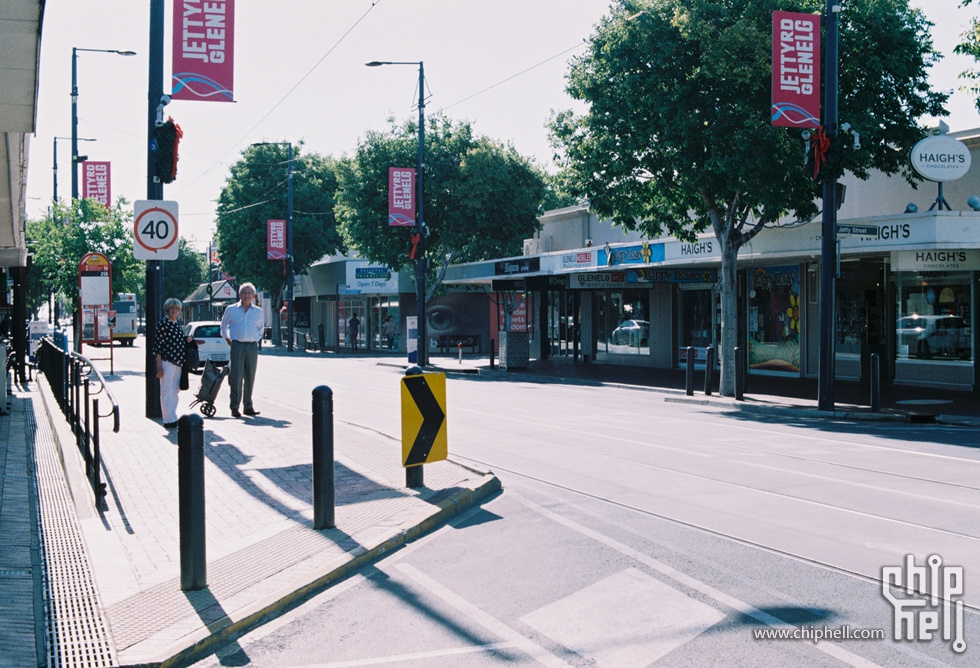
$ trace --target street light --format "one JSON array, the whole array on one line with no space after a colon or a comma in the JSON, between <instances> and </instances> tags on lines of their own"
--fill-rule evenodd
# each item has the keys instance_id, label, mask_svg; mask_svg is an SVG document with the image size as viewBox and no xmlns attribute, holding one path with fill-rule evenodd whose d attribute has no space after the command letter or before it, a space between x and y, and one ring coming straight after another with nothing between
<instances>
[{"instance_id":1,"label":"street light","mask_svg":"<svg viewBox=\"0 0 980 668\"><path fill-rule=\"evenodd\" d=\"M293 234L293 154L291 142L261 142L250 145L254 146L271 145L287 145L287 222L286 226L287 256L286 260L287 276L285 299L287 303L287 352L293 352L294 341L294 328L293 285L294 281Z\"/></svg>"},{"instance_id":2,"label":"street light","mask_svg":"<svg viewBox=\"0 0 980 668\"><path fill-rule=\"evenodd\" d=\"M57 160L58 162L57 144L59 139L66 140L71 140L71 137L53 137L53 200L56 204L58 200L58 169ZM90 138L85 138L77 137L75 141L96 141L96 139ZM87 156L78 156L79 161L87 160Z\"/></svg>"},{"instance_id":3,"label":"street light","mask_svg":"<svg viewBox=\"0 0 980 668\"><path fill-rule=\"evenodd\" d=\"M80 160L78 152L78 136L77 127L78 123L77 106L78 89L77 84L77 52L90 52L111 53L124 56L135 56L137 52L131 51L96 49L89 49L73 47L72 52L72 78L71 99L72 103L71 112L72 166L72 199L78 199L78 176L77 167Z\"/></svg>"},{"instance_id":4,"label":"street light","mask_svg":"<svg viewBox=\"0 0 980 668\"><path fill-rule=\"evenodd\" d=\"M426 258L425 254L427 231L424 221L424 110L425 105L424 84L424 69L422 61L372 61L365 64L369 67L376 67L384 65L419 65L419 88L418 107L419 111L418 134L417 195L417 211L416 230L419 240L416 250L417 257L416 276L417 298L417 335L418 339L417 362L420 367L424 367L427 363L426 310Z\"/></svg>"}]
</instances>

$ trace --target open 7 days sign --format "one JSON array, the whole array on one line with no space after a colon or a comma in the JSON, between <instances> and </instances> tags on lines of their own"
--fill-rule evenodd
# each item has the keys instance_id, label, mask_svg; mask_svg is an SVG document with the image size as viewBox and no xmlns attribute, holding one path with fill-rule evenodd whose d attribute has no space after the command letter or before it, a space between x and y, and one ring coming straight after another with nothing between
<instances>
[{"instance_id":1,"label":"open 7 days sign","mask_svg":"<svg viewBox=\"0 0 980 668\"><path fill-rule=\"evenodd\" d=\"M175 260L178 256L178 203L174 201L150 200L143 200L134 202L134 258L144 260Z\"/></svg>"}]
</instances>

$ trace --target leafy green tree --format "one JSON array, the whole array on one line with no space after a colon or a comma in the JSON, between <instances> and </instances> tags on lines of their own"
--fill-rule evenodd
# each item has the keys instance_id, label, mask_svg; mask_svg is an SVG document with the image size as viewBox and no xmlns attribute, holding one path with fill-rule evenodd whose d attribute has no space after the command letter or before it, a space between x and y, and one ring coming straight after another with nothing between
<instances>
[{"instance_id":1,"label":"leafy green tree","mask_svg":"<svg viewBox=\"0 0 980 668\"><path fill-rule=\"evenodd\" d=\"M503 145L485 137L474 137L471 125L439 116L428 118L425 138L424 219L429 232L426 255L430 259L429 298L436 291L450 264L521 254L523 241L539 227L537 216L546 194L545 176L510 146ZM346 241L361 257L397 270L411 263L409 232L402 228L388 226L388 171L390 167L413 167L417 165L418 147L418 122L409 121L399 126L392 118L386 132L369 132L351 157L340 162L338 168L337 218Z\"/></svg>"},{"instance_id":2,"label":"leafy green tree","mask_svg":"<svg viewBox=\"0 0 980 668\"><path fill-rule=\"evenodd\" d=\"M976 61L980 61L980 17L973 16L961 37L961 42L954 49L955 53L971 56ZM980 111L980 68L971 68L961 73L960 77L970 82L966 88L974 95L976 108ZM963 0L959 6L964 7L972 5L972 0Z\"/></svg>"},{"instance_id":3,"label":"leafy green tree","mask_svg":"<svg viewBox=\"0 0 980 668\"><path fill-rule=\"evenodd\" d=\"M141 293L145 275L145 264L132 256L132 211L125 199L121 199L109 210L93 199L75 200L70 204L60 202L54 205L45 219L27 222L27 235L30 249L34 254L34 267L30 279L29 292L42 302L50 295L61 295L74 311L78 306L78 264L83 256L90 252L100 252L109 259L112 269L112 288L115 293L126 292Z\"/></svg>"},{"instance_id":4,"label":"leafy green tree","mask_svg":"<svg viewBox=\"0 0 980 668\"><path fill-rule=\"evenodd\" d=\"M281 307L286 285L286 274L284 262L267 260L267 221L271 219L287 220L288 148L284 142L253 145L245 149L240 160L233 165L218 200L217 240L223 270L236 277L239 282L250 281L275 296L275 313ZM293 145L293 268L296 275L304 274L311 264L324 256L345 247L336 227L334 212L334 194L337 188L336 162L313 153L304 154L300 143Z\"/></svg>"},{"instance_id":5,"label":"leafy green tree","mask_svg":"<svg viewBox=\"0 0 980 668\"><path fill-rule=\"evenodd\" d=\"M861 151L847 149L840 140L830 151L830 162L816 182L802 164L805 147L801 131L770 126L771 24L774 9L821 13L825 4L820 0L617 0L590 39L587 52L573 63L568 76L568 94L589 105L585 115L562 112L551 121L552 142L562 154L573 192L587 198L593 211L626 228L654 236L666 231L684 240L710 228L720 243L722 258L722 395L734 395L734 350L737 344L736 270L738 250L762 230L790 214L803 221L815 217L823 179L836 178L846 170L866 179L872 167L889 174L899 172L911 179L906 153L923 134L915 120L924 115L942 116L947 95L930 91L926 71L936 58L924 16L903 0L855 0L844 5L840 17L840 119L861 133Z\"/></svg>"},{"instance_id":6,"label":"leafy green tree","mask_svg":"<svg viewBox=\"0 0 980 668\"><path fill-rule=\"evenodd\" d=\"M183 301L188 296L205 280L207 271L207 264L203 255L193 249L185 239L180 238L177 259L163 263L164 268L163 285L163 293L166 298L173 296Z\"/></svg>"}]
</instances>

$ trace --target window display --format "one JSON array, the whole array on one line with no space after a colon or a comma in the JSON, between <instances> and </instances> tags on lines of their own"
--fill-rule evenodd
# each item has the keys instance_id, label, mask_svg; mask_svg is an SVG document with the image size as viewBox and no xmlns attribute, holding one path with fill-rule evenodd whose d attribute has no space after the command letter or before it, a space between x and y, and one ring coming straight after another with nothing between
<instances>
[{"instance_id":1,"label":"window display","mask_svg":"<svg viewBox=\"0 0 980 668\"><path fill-rule=\"evenodd\" d=\"M934 360L939 361L972 360L972 318L970 280L970 272L935 272L907 272L899 275L896 333L896 358L902 360Z\"/></svg>"},{"instance_id":2,"label":"window display","mask_svg":"<svg viewBox=\"0 0 980 668\"><path fill-rule=\"evenodd\" d=\"M748 341L749 347L749 367L756 370L799 372L800 368L800 273L798 265L771 267L760 267L753 272L749 284Z\"/></svg>"}]
</instances>

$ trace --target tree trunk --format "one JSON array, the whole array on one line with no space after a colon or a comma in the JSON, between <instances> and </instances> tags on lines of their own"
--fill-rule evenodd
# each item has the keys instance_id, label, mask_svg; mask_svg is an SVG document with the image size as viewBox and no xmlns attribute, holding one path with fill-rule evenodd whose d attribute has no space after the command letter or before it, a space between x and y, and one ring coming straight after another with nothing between
<instances>
[{"instance_id":1,"label":"tree trunk","mask_svg":"<svg viewBox=\"0 0 980 668\"><path fill-rule=\"evenodd\" d=\"M720 283L721 283L721 332L720 353L721 371L719 392L721 396L731 397L735 395L735 349L738 344L738 318L737 267L738 243L731 239L731 233L719 235L722 260Z\"/></svg>"}]
</instances>

